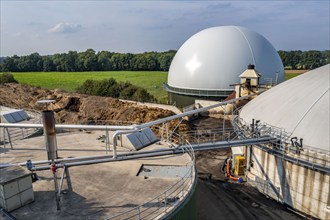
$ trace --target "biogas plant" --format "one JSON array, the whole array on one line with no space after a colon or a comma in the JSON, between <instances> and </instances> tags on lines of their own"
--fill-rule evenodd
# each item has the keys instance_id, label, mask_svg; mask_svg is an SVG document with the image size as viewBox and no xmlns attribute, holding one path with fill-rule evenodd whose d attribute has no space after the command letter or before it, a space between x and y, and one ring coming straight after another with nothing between
<instances>
[{"instance_id":1,"label":"biogas plant","mask_svg":"<svg viewBox=\"0 0 330 220\"><path fill-rule=\"evenodd\" d=\"M230 149L230 153L222 166L229 182L253 186L264 195L309 218L330 219L330 199L329 80L330 64L316 69L284 82L284 69L280 57L269 41L259 34L246 28L234 26L223 26L205 29L189 38L176 53L169 70L168 81L164 86L169 95L169 102L181 108L182 113L143 124L119 125L99 125L57 124L52 109L52 100L39 100L45 111L39 112L1 107L0 144L0 196L1 216L5 219L196 219L196 187L199 177L195 167L195 152L205 150ZM222 129L201 131L193 133L178 133L177 129L182 121L194 120L202 115L223 118Z\"/></svg>"}]
</instances>

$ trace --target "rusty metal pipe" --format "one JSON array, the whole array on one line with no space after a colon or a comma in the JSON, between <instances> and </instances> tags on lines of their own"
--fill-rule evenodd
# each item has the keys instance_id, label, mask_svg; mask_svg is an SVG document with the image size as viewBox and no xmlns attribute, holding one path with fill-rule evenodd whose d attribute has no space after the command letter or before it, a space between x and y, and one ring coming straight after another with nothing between
<instances>
[{"instance_id":1,"label":"rusty metal pipe","mask_svg":"<svg viewBox=\"0 0 330 220\"><path fill-rule=\"evenodd\" d=\"M42 111L42 117L44 132L45 140L46 144L46 148L48 157L48 160L54 161L55 160L58 158L57 147L56 133L55 124L54 112L53 111L45 110L46 111Z\"/></svg>"}]
</instances>

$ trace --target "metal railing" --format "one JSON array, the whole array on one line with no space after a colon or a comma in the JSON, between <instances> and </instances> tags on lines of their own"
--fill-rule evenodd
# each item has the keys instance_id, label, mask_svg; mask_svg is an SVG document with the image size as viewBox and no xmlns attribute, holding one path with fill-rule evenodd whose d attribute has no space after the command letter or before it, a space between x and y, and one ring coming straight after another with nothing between
<instances>
[{"instance_id":1,"label":"metal railing","mask_svg":"<svg viewBox=\"0 0 330 220\"><path fill-rule=\"evenodd\" d=\"M260 123L248 124L242 119L237 115L233 118L232 123L235 131L240 138L247 138L263 136L268 136L274 138L267 144L259 144L254 146L258 148L271 154L296 164L328 173L330 173L330 151L319 149L313 148L309 146L300 144L293 141L292 133L284 131L285 129L272 126L266 123Z\"/></svg>"},{"instance_id":2,"label":"metal railing","mask_svg":"<svg viewBox=\"0 0 330 220\"><path fill-rule=\"evenodd\" d=\"M180 133L184 139L189 140L190 143L195 144L205 143L209 142L213 142L238 139L234 129L232 128L226 128L224 129L220 128L222 129L207 129L184 132Z\"/></svg>"},{"instance_id":3,"label":"metal railing","mask_svg":"<svg viewBox=\"0 0 330 220\"><path fill-rule=\"evenodd\" d=\"M186 95L196 96L213 97L223 97L225 98L229 96L234 90L199 90L195 89L179 88L173 87L169 85L166 83L163 84L165 90L169 92L171 92Z\"/></svg>"},{"instance_id":4,"label":"metal railing","mask_svg":"<svg viewBox=\"0 0 330 220\"><path fill-rule=\"evenodd\" d=\"M13 128L3 127L5 128L0 128L0 144L2 143L5 148L7 143L9 143L12 148L12 142L19 140L21 140L29 137L35 134L41 130L38 128L18 128L20 127ZM40 113L34 110L26 110L28 113L29 118L28 121L24 121L17 124L31 123L34 124L40 124L41 122L41 118Z\"/></svg>"},{"instance_id":5,"label":"metal railing","mask_svg":"<svg viewBox=\"0 0 330 220\"><path fill-rule=\"evenodd\" d=\"M183 203L191 191L192 188L195 183L196 179L195 168L195 158L194 151L189 142L187 140L185 145L177 145L182 149L184 149L184 153L188 154L191 160L190 162L186 164L188 170L183 177L179 179L176 183L163 192L159 194L155 197L138 206L133 208L129 210L115 215L108 218L109 220L120 219L158 219L163 217L168 214ZM173 137L178 137L178 135L173 135Z\"/></svg>"}]
</instances>

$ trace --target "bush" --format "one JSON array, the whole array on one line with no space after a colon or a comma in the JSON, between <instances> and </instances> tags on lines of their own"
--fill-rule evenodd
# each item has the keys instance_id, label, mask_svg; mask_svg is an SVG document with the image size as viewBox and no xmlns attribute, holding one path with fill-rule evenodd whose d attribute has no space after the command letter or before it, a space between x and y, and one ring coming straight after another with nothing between
<instances>
[{"instance_id":1,"label":"bush","mask_svg":"<svg viewBox=\"0 0 330 220\"><path fill-rule=\"evenodd\" d=\"M14 78L14 76L10 73L4 73L0 74L0 84L9 83L18 83Z\"/></svg>"},{"instance_id":2,"label":"bush","mask_svg":"<svg viewBox=\"0 0 330 220\"><path fill-rule=\"evenodd\" d=\"M122 82L118 83L115 79L111 78L110 79L98 80L86 80L81 86L76 89L77 92L90 95L102 96L109 97L118 98L137 101L144 102L152 102L157 101L154 96L150 94L144 89L140 87L135 86L128 82Z\"/></svg>"}]
</instances>

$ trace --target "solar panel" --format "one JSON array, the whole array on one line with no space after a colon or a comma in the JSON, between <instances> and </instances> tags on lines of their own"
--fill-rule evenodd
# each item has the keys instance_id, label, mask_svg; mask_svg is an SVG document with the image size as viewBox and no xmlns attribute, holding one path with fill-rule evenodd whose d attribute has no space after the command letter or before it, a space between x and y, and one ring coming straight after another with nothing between
<instances>
[{"instance_id":1,"label":"solar panel","mask_svg":"<svg viewBox=\"0 0 330 220\"><path fill-rule=\"evenodd\" d=\"M143 130L144 133L149 140L151 144L152 143L153 143L159 140L155 134L154 134L150 128L147 128Z\"/></svg>"},{"instance_id":2,"label":"solar panel","mask_svg":"<svg viewBox=\"0 0 330 220\"><path fill-rule=\"evenodd\" d=\"M23 120L27 120L29 117L27 113L23 110L22 110L18 111L18 112L23 119Z\"/></svg>"},{"instance_id":3,"label":"solar panel","mask_svg":"<svg viewBox=\"0 0 330 220\"><path fill-rule=\"evenodd\" d=\"M8 123L15 123L16 122L14 118L12 117L10 113L6 113L8 114L4 114L3 116Z\"/></svg>"},{"instance_id":4,"label":"solar panel","mask_svg":"<svg viewBox=\"0 0 330 220\"><path fill-rule=\"evenodd\" d=\"M137 150L143 147L143 145L139 139L138 139L134 133L130 134L129 134L126 136L128 140L131 145L130 147L132 147ZM128 143L127 145L129 145Z\"/></svg>"},{"instance_id":5,"label":"solar panel","mask_svg":"<svg viewBox=\"0 0 330 220\"><path fill-rule=\"evenodd\" d=\"M10 113L11 115L15 120L15 122L19 122L24 120L20 115L18 112L12 112Z\"/></svg>"},{"instance_id":6,"label":"solar panel","mask_svg":"<svg viewBox=\"0 0 330 220\"><path fill-rule=\"evenodd\" d=\"M143 131L135 133L134 133L137 138L142 144L142 146L146 146L150 144L150 142L146 135L145 135Z\"/></svg>"}]
</instances>

